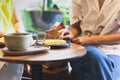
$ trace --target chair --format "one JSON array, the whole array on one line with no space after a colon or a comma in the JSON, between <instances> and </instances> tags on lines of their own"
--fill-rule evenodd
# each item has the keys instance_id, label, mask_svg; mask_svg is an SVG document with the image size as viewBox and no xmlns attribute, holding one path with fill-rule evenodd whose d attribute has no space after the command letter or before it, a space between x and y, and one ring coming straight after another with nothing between
<instances>
[{"instance_id":1,"label":"chair","mask_svg":"<svg viewBox=\"0 0 120 80\"><path fill-rule=\"evenodd\" d=\"M45 31L49 29L50 29L51 25L43 21L41 15L40 11L30 11L30 13L34 27L38 29L39 31L39 29L43 31Z\"/></svg>"},{"instance_id":2,"label":"chair","mask_svg":"<svg viewBox=\"0 0 120 80\"><path fill-rule=\"evenodd\" d=\"M50 29L52 25L56 22L63 22L63 15L61 11L43 11L42 16L41 18L41 14L40 11L34 11L36 10L32 11L24 11L22 18L25 28L26 31L31 33L35 33L36 35L36 33L40 34L44 34L46 30Z\"/></svg>"},{"instance_id":3,"label":"chair","mask_svg":"<svg viewBox=\"0 0 120 80\"><path fill-rule=\"evenodd\" d=\"M23 14L22 18L24 26L26 31L33 34L44 34L45 32L44 31L39 29L39 31L36 27L36 25L35 25L33 20L31 16L31 11L24 11Z\"/></svg>"},{"instance_id":4,"label":"chair","mask_svg":"<svg viewBox=\"0 0 120 80\"><path fill-rule=\"evenodd\" d=\"M53 25L55 22L63 22L63 13L60 11L43 11L42 15L42 19L45 23Z\"/></svg>"}]
</instances>

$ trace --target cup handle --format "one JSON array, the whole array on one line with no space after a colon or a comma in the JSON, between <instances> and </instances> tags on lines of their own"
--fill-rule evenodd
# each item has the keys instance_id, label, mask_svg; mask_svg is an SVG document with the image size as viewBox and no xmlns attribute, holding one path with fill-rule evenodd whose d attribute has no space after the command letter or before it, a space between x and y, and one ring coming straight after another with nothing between
<instances>
[{"instance_id":1,"label":"cup handle","mask_svg":"<svg viewBox=\"0 0 120 80\"><path fill-rule=\"evenodd\" d=\"M32 44L33 46L37 45L38 39L39 39L37 35L35 35L33 36L33 40L34 40L36 41Z\"/></svg>"}]
</instances>

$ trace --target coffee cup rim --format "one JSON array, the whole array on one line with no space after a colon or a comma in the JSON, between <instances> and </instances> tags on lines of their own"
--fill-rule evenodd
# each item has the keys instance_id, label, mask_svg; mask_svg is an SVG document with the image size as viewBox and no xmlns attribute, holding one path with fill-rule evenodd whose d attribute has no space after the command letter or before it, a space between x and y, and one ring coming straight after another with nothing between
<instances>
[{"instance_id":1,"label":"coffee cup rim","mask_svg":"<svg viewBox=\"0 0 120 80\"><path fill-rule=\"evenodd\" d=\"M17 38L19 34L19 37L30 36L32 36L28 33L10 33L8 34L3 35L6 36L11 36L16 37L17 35Z\"/></svg>"}]
</instances>

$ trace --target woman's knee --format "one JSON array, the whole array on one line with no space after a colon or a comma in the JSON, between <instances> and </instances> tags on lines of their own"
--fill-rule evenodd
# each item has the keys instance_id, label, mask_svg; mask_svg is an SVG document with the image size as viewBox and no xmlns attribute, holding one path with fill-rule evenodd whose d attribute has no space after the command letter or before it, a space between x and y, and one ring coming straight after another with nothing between
<instances>
[{"instance_id":1,"label":"woman's knee","mask_svg":"<svg viewBox=\"0 0 120 80\"><path fill-rule=\"evenodd\" d=\"M87 51L87 55L88 54L98 60L100 60L102 58L103 59L104 57L104 59L108 57L104 54L106 53L102 53L104 52L102 51L98 48L96 46L88 45L86 46L85 47Z\"/></svg>"}]
</instances>

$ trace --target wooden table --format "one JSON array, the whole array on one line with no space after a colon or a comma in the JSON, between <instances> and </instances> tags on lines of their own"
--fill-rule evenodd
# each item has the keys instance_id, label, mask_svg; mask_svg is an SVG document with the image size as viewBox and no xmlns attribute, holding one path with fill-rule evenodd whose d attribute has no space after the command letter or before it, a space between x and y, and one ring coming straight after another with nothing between
<instances>
[{"instance_id":1,"label":"wooden table","mask_svg":"<svg viewBox=\"0 0 120 80\"><path fill-rule=\"evenodd\" d=\"M46 52L38 54L31 55L17 56L2 56L4 57L0 58L0 61L10 62L17 63L32 64L32 80L42 80L42 64L46 64L47 62L47 64L51 63L66 62L70 61L74 59L79 58L85 55L86 53L86 49L82 46L75 44L72 43L70 47L69 48L59 49L52 49L47 51L49 52Z\"/></svg>"}]
</instances>

